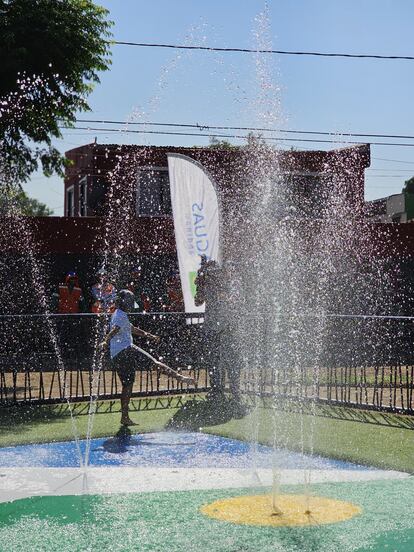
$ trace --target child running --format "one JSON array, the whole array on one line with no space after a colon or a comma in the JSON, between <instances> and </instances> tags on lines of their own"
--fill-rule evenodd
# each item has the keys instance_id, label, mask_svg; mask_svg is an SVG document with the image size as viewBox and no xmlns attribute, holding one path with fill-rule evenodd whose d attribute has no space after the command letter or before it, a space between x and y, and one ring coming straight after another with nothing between
<instances>
[{"instance_id":1,"label":"child running","mask_svg":"<svg viewBox=\"0 0 414 552\"><path fill-rule=\"evenodd\" d=\"M160 338L133 326L128 319L127 313L133 310L135 301L133 293L125 289L118 292L115 302L116 309L110 319L110 330L101 343L99 347L106 348L110 342L110 354L113 365L120 379L122 385L121 402L121 424L127 426L135 424L129 416L129 404L135 379L135 370L147 370L146 357L151 361L151 367L184 383L195 384L195 379L180 374L165 364L157 360L145 351L133 344L132 335L148 338L158 343Z\"/></svg>"}]
</instances>

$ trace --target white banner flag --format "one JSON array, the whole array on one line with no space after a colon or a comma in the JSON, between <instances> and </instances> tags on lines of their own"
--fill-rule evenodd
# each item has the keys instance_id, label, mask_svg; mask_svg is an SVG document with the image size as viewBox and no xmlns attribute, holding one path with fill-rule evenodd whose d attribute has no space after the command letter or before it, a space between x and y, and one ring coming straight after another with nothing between
<instances>
[{"instance_id":1,"label":"white banner flag","mask_svg":"<svg viewBox=\"0 0 414 552\"><path fill-rule=\"evenodd\" d=\"M185 312L204 312L205 306L196 306L194 300L196 289L194 281L200 266L201 255L206 255L208 259L219 261L219 213L217 195L213 183L201 165L189 157L179 154L168 154L168 160L171 196L177 250L181 282L185 307Z\"/></svg>"}]
</instances>

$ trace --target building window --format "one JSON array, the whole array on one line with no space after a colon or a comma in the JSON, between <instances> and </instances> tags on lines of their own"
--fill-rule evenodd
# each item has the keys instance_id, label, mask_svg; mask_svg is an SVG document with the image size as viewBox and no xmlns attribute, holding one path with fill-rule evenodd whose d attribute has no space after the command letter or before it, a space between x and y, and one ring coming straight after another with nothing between
<instances>
[{"instance_id":1,"label":"building window","mask_svg":"<svg viewBox=\"0 0 414 552\"><path fill-rule=\"evenodd\" d=\"M66 191L66 216L69 217L73 217L74 215L74 186L70 186Z\"/></svg>"},{"instance_id":2,"label":"building window","mask_svg":"<svg viewBox=\"0 0 414 552\"><path fill-rule=\"evenodd\" d=\"M324 177L319 173L292 173L281 177L284 189L285 203L290 206L291 211L290 215L294 215L300 218L319 218L323 212L323 209L326 204L329 186Z\"/></svg>"},{"instance_id":3,"label":"building window","mask_svg":"<svg viewBox=\"0 0 414 552\"><path fill-rule=\"evenodd\" d=\"M141 169L138 176L137 197L137 212L138 216L171 216L172 212L170 193L169 176L167 168L151 168L145 169Z\"/></svg>"},{"instance_id":4,"label":"building window","mask_svg":"<svg viewBox=\"0 0 414 552\"><path fill-rule=\"evenodd\" d=\"M79 182L79 216L87 216L87 179L85 175Z\"/></svg>"}]
</instances>

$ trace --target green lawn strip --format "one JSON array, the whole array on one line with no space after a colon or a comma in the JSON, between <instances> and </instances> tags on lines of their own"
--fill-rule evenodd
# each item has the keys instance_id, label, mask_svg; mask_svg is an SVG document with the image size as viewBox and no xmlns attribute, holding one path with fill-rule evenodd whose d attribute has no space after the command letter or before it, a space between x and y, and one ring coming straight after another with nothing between
<instances>
[{"instance_id":1,"label":"green lawn strip","mask_svg":"<svg viewBox=\"0 0 414 552\"><path fill-rule=\"evenodd\" d=\"M314 452L324 456L390 469L394 469L414 473L414 431L408 428L381 424L394 422L389 415L386 419L384 414L373 412L366 414L356 410L340 408L332 409L332 415L338 416L346 412L346 420L329 417L326 408L316 408L316 412L324 416L312 416L286 410L274 411L267 408L261 408L241 419L231 419L231 415L202 400L184 397L173 401L168 408L159 408L158 399L146 399L134 400L131 416L139 423L130 429L135 433L161 431L165 429L191 431L201 430L226 437L249 441L255 432L254 428L258 425L258 441L263 444L272 445L275 425L280 446L300 451L302 440L306 452L311 452L312 433ZM0 409L0 446L71 440L73 436L72 422L66 405L54 406L11 407ZM102 437L115 434L120 428L119 402L101 401L94 421L92 437ZM75 413L75 427L81 439L86 436L88 420L86 403L71 405ZM408 418L400 418L402 425Z\"/></svg>"},{"instance_id":2,"label":"green lawn strip","mask_svg":"<svg viewBox=\"0 0 414 552\"><path fill-rule=\"evenodd\" d=\"M244 440L251 440L252 430L256 425L255 417L257 414L258 431L258 441L263 444L272 446L274 438L274 427L277 427L277 439L279 444L290 450L300 451L303 441L305 451L309 453L312 449L312 442L311 435L313 435L313 449L315 453L324 456L368 465L414 473L414 433L411 429L378 425L371 423L325 417L304 415L301 421L301 414L296 412L282 411L273 412L269 409L259 408L256 414L251 413L242 419L233 419L224 424L211 427L203 427L204 431L226 437ZM381 414L371 413L371 418L377 416L380 423Z\"/></svg>"},{"instance_id":3,"label":"green lawn strip","mask_svg":"<svg viewBox=\"0 0 414 552\"><path fill-rule=\"evenodd\" d=\"M85 438L88 424L87 403L72 404L75 415L73 425L67 405L36 406L24 407L24 406L4 408L0 410L0 447L37 443L65 441L74 439L74 428L80 438ZM163 430L178 408L156 408L156 400L143 399L142 401L134 401L135 406L140 410L137 412L131 411L131 417L139 424L131 427L131 432L150 432ZM93 437L102 437L115 434L120 428L120 419L119 402L115 401L110 412L107 408L99 409L94 418L93 429L92 433ZM145 410L141 410L143 404L145 405ZM106 405L103 401L100 405Z\"/></svg>"}]
</instances>

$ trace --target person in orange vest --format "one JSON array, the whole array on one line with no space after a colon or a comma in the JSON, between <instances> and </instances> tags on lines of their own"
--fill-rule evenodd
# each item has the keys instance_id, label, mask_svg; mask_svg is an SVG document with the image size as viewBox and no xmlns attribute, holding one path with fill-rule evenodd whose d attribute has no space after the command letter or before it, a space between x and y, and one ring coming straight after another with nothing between
<instances>
[{"instance_id":1,"label":"person in orange vest","mask_svg":"<svg viewBox=\"0 0 414 552\"><path fill-rule=\"evenodd\" d=\"M63 314L79 313L81 309L81 305L83 302L83 295L82 290L79 285L79 281L75 272L69 272L66 276L64 285L60 283L58 293L54 295L58 300L58 313Z\"/></svg>"},{"instance_id":2,"label":"person in orange vest","mask_svg":"<svg viewBox=\"0 0 414 552\"><path fill-rule=\"evenodd\" d=\"M164 310L168 312L184 312L184 302L180 279L178 273L175 271L171 273L166 282L167 290L167 294L165 302L163 306Z\"/></svg>"},{"instance_id":3,"label":"person in orange vest","mask_svg":"<svg viewBox=\"0 0 414 552\"><path fill-rule=\"evenodd\" d=\"M91 312L100 314L101 313L112 313L115 309L114 303L116 295L116 288L108 279L105 271L102 268L98 273L97 282L92 286L91 291L93 301L91 309Z\"/></svg>"},{"instance_id":4,"label":"person in orange vest","mask_svg":"<svg viewBox=\"0 0 414 552\"><path fill-rule=\"evenodd\" d=\"M147 292L143 289L142 284L141 267L134 267L131 272L127 283L124 287L133 293L135 300L134 309L138 312L150 312L152 309L151 301Z\"/></svg>"}]
</instances>

